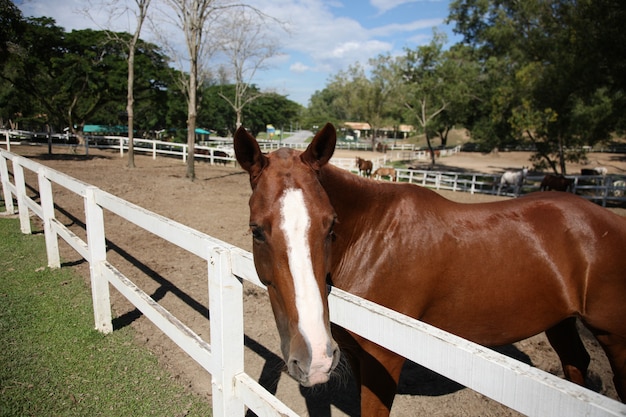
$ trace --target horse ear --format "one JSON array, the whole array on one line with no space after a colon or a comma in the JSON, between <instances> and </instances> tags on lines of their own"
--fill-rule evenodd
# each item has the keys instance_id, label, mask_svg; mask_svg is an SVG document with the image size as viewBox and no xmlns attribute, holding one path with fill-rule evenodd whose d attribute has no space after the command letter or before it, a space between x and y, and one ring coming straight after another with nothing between
<instances>
[{"instance_id":1,"label":"horse ear","mask_svg":"<svg viewBox=\"0 0 626 417\"><path fill-rule=\"evenodd\" d=\"M233 142L236 158L242 168L249 173L251 182L253 182L260 174L268 162L267 157L262 153L256 140L246 130L243 126L242 126L237 129L233 138Z\"/></svg>"},{"instance_id":2,"label":"horse ear","mask_svg":"<svg viewBox=\"0 0 626 417\"><path fill-rule=\"evenodd\" d=\"M327 123L315 136L307 148L301 156L302 161L308 164L317 170L327 163L331 158L334 152L336 144L336 131L334 127L331 123Z\"/></svg>"}]
</instances>

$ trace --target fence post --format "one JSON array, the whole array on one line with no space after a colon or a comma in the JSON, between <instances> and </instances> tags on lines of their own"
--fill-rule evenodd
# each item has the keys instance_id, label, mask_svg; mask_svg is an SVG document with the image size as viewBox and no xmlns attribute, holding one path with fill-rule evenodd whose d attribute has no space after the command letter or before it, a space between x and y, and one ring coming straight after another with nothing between
<instances>
[{"instance_id":1,"label":"fence post","mask_svg":"<svg viewBox=\"0 0 626 417\"><path fill-rule=\"evenodd\" d=\"M245 410L244 404L237 396L235 390L235 376L244 372L243 290L241 281L232 274L229 253L225 248L214 247L210 249L209 258L209 298L210 320L211 348L215 362L213 369L215 370L212 376L213 415L217 417L229 417L244 416Z\"/></svg>"},{"instance_id":2,"label":"fence post","mask_svg":"<svg viewBox=\"0 0 626 417\"><path fill-rule=\"evenodd\" d=\"M109 282L104 277L102 271L103 264L106 259L106 246L104 224L103 210L97 203L96 199L97 187L90 186L85 189L85 199L84 197L88 248L92 296L94 311L95 329L105 334L112 332L112 321L110 299Z\"/></svg>"},{"instance_id":3,"label":"fence post","mask_svg":"<svg viewBox=\"0 0 626 417\"><path fill-rule=\"evenodd\" d=\"M11 149L10 138L10 134L8 130L6 131L5 132L6 141L7 151L9 151L10 153Z\"/></svg>"},{"instance_id":4,"label":"fence post","mask_svg":"<svg viewBox=\"0 0 626 417\"><path fill-rule=\"evenodd\" d=\"M52 224L52 220L55 218L53 196L51 181L46 176L47 168L41 166L38 171L38 176L40 199L43 215L43 223L46 246L48 265L51 268L60 268L60 260L58 244L58 236Z\"/></svg>"},{"instance_id":5,"label":"fence post","mask_svg":"<svg viewBox=\"0 0 626 417\"><path fill-rule=\"evenodd\" d=\"M17 193L18 212L20 221L20 227L23 234L31 234L31 226L29 216L29 210L26 201L26 192L24 172L23 168L20 163L21 158L17 157L13 159L13 167L16 191Z\"/></svg>"},{"instance_id":6,"label":"fence post","mask_svg":"<svg viewBox=\"0 0 626 417\"><path fill-rule=\"evenodd\" d=\"M4 155L0 155L0 177L1 185L3 190L3 194L6 213L11 215L15 214L15 209L13 203L13 199L10 187L10 181L7 164L7 160Z\"/></svg>"}]
</instances>

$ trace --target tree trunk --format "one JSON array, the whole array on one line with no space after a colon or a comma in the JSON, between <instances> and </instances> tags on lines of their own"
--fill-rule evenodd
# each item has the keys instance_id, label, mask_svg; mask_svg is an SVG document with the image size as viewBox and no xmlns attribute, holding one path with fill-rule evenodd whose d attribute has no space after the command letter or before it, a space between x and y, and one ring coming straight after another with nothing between
<instances>
[{"instance_id":1,"label":"tree trunk","mask_svg":"<svg viewBox=\"0 0 626 417\"><path fill-rule=\"evenodd\" d=\"M565 155L562 137L563 136L559 135L558 140L558 155L561 172L562 175L566 175L566 166Z\"/></svg>"},{"instance_id":2,"label":"tree trunk","mask_svg":"<svg viewBox=\"0 0 626 417\"><path fill-rule=\"evenodd\" d=\"M195 133L197 113L197 86L198 68L197 59L192 59L191 61L189 85L188 113L187 128L188 128L187 141L188 148L186 177L193 181L195 178Z\"/></svg>"},{"instance_id":3,"label":"tree trunk","mask_svg":"<svg viewBox=\"0 0 626 417\"><path fill-rule=\"evenodd\" d=\"M134 68L135 48L133 44L129 49L128 68L127 102L128 146L128 155L127 168L135 168L134 153L134 76Z\"/></svg>"},{"instance_id":4,"label":"tree trunk","mask_svg":"<svg viewBox=\"0 0 626 417\"><path fill-rule=\"evenodd\" d=\"M431 140L428 134L425 129L425 135L427 144L431 159L431 168L434 168L435 164L436 164L435 155L432 145Z\"/></svg>"}]
</instances>

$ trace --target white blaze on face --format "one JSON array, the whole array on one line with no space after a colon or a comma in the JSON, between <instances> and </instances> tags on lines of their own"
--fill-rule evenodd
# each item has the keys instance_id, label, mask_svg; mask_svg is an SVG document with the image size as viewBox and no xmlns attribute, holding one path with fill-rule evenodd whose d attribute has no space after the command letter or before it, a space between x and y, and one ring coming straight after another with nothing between
<instances>
[{"instance_id":1,"label":"white blaze on face","mask_svg":"<svg viewBox=\"0 0 626 417\"><path fill-rule=\"evenodd\" d=\"M298 312L300 332L310 346L311 352L311 369L322 365L328 361L327 347L329 342L323 319L323 306L321 296L314 275L308 238L308 232L310 225L310 219L301 189L287 189L281 198L280 204L281 210L281 222L280 227L285 236L288 254L289 268L294 281L296 307Z\"/></svg>"}]
</instances>

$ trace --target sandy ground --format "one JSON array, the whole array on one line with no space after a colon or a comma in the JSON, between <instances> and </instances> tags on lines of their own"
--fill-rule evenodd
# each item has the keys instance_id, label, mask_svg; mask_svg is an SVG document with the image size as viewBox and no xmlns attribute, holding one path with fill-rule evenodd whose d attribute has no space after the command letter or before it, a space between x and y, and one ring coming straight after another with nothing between
<instances>
[{"instance_id":1,"label":"sandy ground","mask_svg":"<svg viewBox=\"0 0 626 417\"><path fill-rule=\"evenodd\" d=\"M248 228L248 200L250 193L247 175L235 166L213 166L200 162L196 164L197 178L193 183L185 178L185 167L181 160L136 155L136 169L126 169L126 159L113 151L90 150L89 156L72 154L67 148L55 148L52 157L46 154L48 148L36 146L13 146L11 150L100 188L138 205L247 250L251 250L251 238ZM113 214L105 213L109 260L156 300L204 338L209 339L207 312L207 268L203 261L133 226ZM356 390L345 373L336 377L324 388L302 389L283 372L277 333L266 293L246 283L245 292L246 371L302 416L357 416ZM514 416L519 415L476 393L409 362L405 367L392 416ZM203 397L210 398L210 377L116 292L112 291L115 328L131 325L137 330L137 341L151 350L171 373L171 377ZM496 172L529 164L527 153L501 153L497 155L463 153L456 156L440 159L437 165L483 172ZM503 348L505 353L552 373L562 375L558 361L542 334ZM593 359L590 371L590 386L598 392L616 398L607 361L593 339L586 332L584 338ZM58 185L54 189L60 219L80 236L84 236L83 201ZM590 166L602 165L609 167L609 172L625 173L626 165L623 156L594 154ZM74 268L88 280L88 264L62 242L63 265ZM493 201L500 197L443 192L450 199L466 202ZM377 157L381 154L339 151L337 157ZM29 183L36 190L36 180L28 174ZM573 165L570 172L581 168Z\"/></svg>"}]
</instances>

